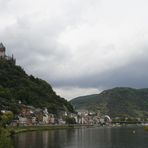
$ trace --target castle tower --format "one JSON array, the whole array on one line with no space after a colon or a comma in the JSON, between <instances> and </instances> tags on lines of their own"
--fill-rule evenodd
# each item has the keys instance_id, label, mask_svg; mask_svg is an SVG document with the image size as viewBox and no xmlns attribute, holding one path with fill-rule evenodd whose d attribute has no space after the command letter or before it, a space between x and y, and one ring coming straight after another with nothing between
<instances>
[{"instance_id":1,"label":"castle tower","mask_svg":"<svg viewBox=\"0 0 148 148\"><path fill-rule=\"evenodd\" d=\"M0 45L0 58L5 58L5 50L6 50L3 44L1 42Z\"/></svg>"}]
</instances>

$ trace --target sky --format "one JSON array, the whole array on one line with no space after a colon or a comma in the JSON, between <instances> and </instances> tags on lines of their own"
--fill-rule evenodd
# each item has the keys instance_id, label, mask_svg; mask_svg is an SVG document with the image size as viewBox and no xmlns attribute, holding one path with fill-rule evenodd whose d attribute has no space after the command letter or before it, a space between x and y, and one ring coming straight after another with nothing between
<instances>
[{"instance_id":1,"label":"sky","mask_svg":"<svg viewBox=\"0 0 148 148\"><path fill-rule=\"evenodd\" d=\"M148 87L148 35L148 0L65 0L0 0L0 41L4 44L7 49L7 54L9 55L13 54L17 61L17 64L23 67L26 72L49 82L57 94L69 100L76 97L91 94L95 94L99 93L103 90L115 87L124 87L143 88Z\"/></svg>"}]
</instances>

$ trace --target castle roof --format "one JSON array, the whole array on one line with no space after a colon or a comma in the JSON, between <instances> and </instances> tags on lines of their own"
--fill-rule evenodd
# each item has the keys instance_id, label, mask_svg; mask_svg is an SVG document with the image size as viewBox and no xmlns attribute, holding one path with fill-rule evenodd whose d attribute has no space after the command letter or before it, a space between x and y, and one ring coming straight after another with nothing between
<instances>
[{"instance_id":1,"label":"castle roof","mask_svg":"<svg viewBox=\"0 0 148 148\"><path fill-rule=\"evenodd\" d=\"M5 47L1 42L0 45L0 51L5 51Z\"/></svg>"}]
</instances>

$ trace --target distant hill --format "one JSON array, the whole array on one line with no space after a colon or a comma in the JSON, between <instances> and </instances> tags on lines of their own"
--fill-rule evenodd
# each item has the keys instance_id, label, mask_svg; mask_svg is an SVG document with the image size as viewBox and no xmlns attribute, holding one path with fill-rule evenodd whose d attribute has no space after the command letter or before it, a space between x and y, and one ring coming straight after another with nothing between
<instances>
[{"instance_id":1,"label":"distant hill","mask_svg":"<svg viewBox=\"0 0 148 148\"><path fill-rule=\"evenodd\" d=\"M43 107L47 107L50 112L55 113L60 110L66 110L72 112L73 112L73 108L72 105L63 98L62 98L55 93L50 85L45 81L35 77L31 75L32 76L27 75L23 69L19 66L16 66L15 63L9 60L4 59L0 59L0 110L3 109L13 110L14 112L18 112L19 108L19 103L18 105L19 99L23 104L41 108Z\"/></svg>"},{"instance_id":2,"label":"distant hill","mask_svg":"<svg viewBox=\"0 0 148 148\"><path fill-rule=\"evenodd\" d=\"M86 96L82 96L71 100L70 103L74 106L76 110L85 110L96 111L100 111L101 114L107 114L111 116L112 117L122 116L137 117L148 117L148 89L137 89L121 87L116 87L118 88L115 88L107 90L104 91L99 94L90 95Z\"/></svg>"}]
</instances>

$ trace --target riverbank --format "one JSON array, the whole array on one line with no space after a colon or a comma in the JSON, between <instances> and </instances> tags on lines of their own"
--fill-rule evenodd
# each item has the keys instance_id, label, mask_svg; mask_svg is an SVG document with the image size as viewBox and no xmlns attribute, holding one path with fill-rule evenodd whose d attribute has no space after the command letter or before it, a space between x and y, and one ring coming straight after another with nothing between
<instances>
[{"instance_id":1,"label":"riverbank","mask_svg":"<svg viewBox=\"0 0 148 148\"><path fill-rule=\"evenodd\" d=\"M144 130L148 132L148 126L144 126Z\"/></svg>"},{"instance_id":2,"label":"riverbank","mask_svg":"<svg viewBox=\"0 0 148 148\"><path fill-rule=\"evenodd\" d=\"M13 144L11 136L15 135L15 134L27 132L36 131L40 131L55 130L69 129L80 128L80 126L78 125L52 125L44 126L46 125L42 126L44 125L40 126L42 125L38 126L28 126L12 127L5 127L7 128L0 127L0 148L5 148L5 147L9 148L13 148Z\"/></svg>"},{"instance_id":3,"label":"riverbank","mask_svg":"<svg viewBox=\"0 0 148 148\"><path fill-rule=\"evenodd\" d=\"M12 138L14 143L14 147L19 148L29 148L27 147L34 148L63 148L95 148L98 146L105 148L113 148L111 147L118 148L148 148L148 141L145 139L148 139L148 135L146 131L141 127L134 127L130 126L132 127L119 127L115 128L109 127L102 127L90 128L84 127L84 129L58 130L42 131L36 132L32 132L32 133L28 132L21 134L17 134Z\"/></svg>"},{"instance_id":4,"label":"riverbank","mask_svg":"<svg viewBox=\"0 0 148 148\"><path fill-rule=\"evenodd\" d=\"M0 127L0 148L13 148L12 140L10 136L10 132L6 129L2 127Z\"/></svg>"},{"instance_id":5,"label":"riverbank","mask_svg":"<svg viewBox=\"0 0 148 148\"><path fill-rule=\"evenodd\" d=\"M8 132L9 130L10 135L12 135L24 132L36 131L51 130L55 130L68 129L75 128L79 128L82 126L78 125L49 125L45 126L44 124L44 126L40 125L41 126L27 126L13 127L7 127Z\"/></svg>"},{"instance_id":6,"label":"riverbank","mask_svg":"<svg viewBox=\"0 0 148 148\"><path fill-rule=\"evenodd\" d=\"M86 127L84 128L88 127L86 128L91 127L95 127L97 126L87 125L83 126L85 125L40 125L38 126L27 126L11 127L7 127L6 130L8 131L9 135L9 136L20 133L24 132L39 131L52 130L56 130L69 129L82 128ZM148 131L148 126L144 126L144 130L147 131ZM110 126L113 127L119 127L117 126ZM126 126L128 126L127 124Z\"/></svg>"}]
</instances>

